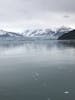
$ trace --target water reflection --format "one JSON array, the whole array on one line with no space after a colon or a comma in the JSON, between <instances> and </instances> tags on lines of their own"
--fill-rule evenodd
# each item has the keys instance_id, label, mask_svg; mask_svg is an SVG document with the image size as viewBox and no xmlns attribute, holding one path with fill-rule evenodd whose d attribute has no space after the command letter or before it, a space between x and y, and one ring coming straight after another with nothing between
<instances>
[{"instance_id":1,"label":"water reflection","mask_svg":"<svg viewBox=\"0 0 75 100\"><path fill-rule=\"evenodd\" d=\"M13 42L11 41L0 42L0 99L3 100L61 100L73 100L75 97L75 41L32 41L28 42L20 41L16 41Z\"/></svg>"},{"instance_id":2,"label":"water reflection","mask_svg":"<svg viewBox=\"0 0 75 100\"><path fill-rule=\"evenodd\" d=\"M75 47L75 41L73 40L74 41L70 40L58 40L60 41L56 40L49 40L51 41L47 40L49 41L26 41L28 42L24 41L0 41L0 47L8 47L6 48L10 47L14 47L19 46L26 44L24 45L28 45L31 46L29 45L33 46L37 47L35 46L41 46L39 45L45 46L50 48L51 47L58 46L59 47L63 46L68 47Z\"/></svg>"},{"instance_id":3,"label":"water reflection","mask_svg":"<svg viewBox=\"0 0 75 100\"><path fill-rule=\"evenodd\" d=\"M75 41L69 40L65 41L67 40L61 41L63 40L56 41L58 40L51 40L49 41L26 41L28 42L24 41L0 41L0 49L3 48L10 48L8 49L12 48L19 47L23 46L21 47L25 46L26 50L27 48L30 49L30 48L37 49L43 47L44 47L48 49L55 47L60 48L68 48L68 47L72 48L70 47L75 48Z\"/></svg>"}]
</instances>

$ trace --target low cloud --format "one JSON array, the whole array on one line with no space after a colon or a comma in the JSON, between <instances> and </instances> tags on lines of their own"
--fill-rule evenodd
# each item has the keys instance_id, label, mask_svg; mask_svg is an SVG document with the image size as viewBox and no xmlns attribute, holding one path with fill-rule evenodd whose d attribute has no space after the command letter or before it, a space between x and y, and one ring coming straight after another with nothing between
<instances>
[{"instance_id":1,"label":"low cloud","mask_svg":"<svg viewBox=\"0 0 75 100\"><path fill-rule=\"evenodd\" d=\"M5 23L6 23L12 26L12 24L16 26L17 23L18 24L24 23L21 25L23 26L23 24L25 25L30 22L30 23L32 22L37 23L37 21L43 24L44 23L52 25L52 24L57 23L58 25L62 23L64 24L65 24L65 22L63 23L65 17L65 19L66 19L70 18L69 14L72 14L70 15L74 17L73 18L72 22L70 19L70 24L68 21L67 24L69 23L70 25L71 23L74 24L74 22L73 22L75 15L75 0L0 0L0 20L1 24ZM62 19L62 15L64 16ZM16 24L14 24L15 22ZM65 14L67 15L64 15ZM49 22L51 23L48 23ZM1 25L0 26L1 28Z\"/></svg>"}]
</instances>

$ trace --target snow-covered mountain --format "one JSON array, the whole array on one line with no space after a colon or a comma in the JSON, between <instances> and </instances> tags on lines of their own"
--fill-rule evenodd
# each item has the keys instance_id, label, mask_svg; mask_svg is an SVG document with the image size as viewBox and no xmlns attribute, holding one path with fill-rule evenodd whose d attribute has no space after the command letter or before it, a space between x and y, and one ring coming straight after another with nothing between
<instances>
[{"instance_id":1,"label":"snow-covered mountain","mask_svg":"<svg viewBox=\"0 0 75 100\"><path fill-rule=\"evenodd\" d=\"M9 32L2 30L0 30L0 41L1 39L6 40L10 40L11 38L11 40L15 39L22 40L31 40L35 39L33 40L40 39L44 39L42 40L49 39L57 39L64 34L70 32L68 31L72 31L72 29L70 28L65 27L61 27L59 28L58 28L54 30L48 28L44 29L26 29L24 32L20 33L13 32Z\"/></svg>"},{"instance_id":2,"label":"snow-covered mountain","mask_svg":"<svg viewBox=\"0 0 75 100\"><path fill-rule=\"evenodd\" d=\"M26 30L21 34L25 37L29 37L39 39L37 38L41 39L39 38L44 39L54 39L54 36L55 32L53 30L49 29L34 29L32 30Z\"/></svg>"},{"instance_id":3,"label":"snow-covered mountain","mask_svg":"<svg viewBox=\"0 0 75 100\"><path fill-rule=\"evenodd\" d=\"M38 38L39 37L43 38L56 39L60 37L62 35L66 33L67 33L73 29L66 27L62 26L64 27L56 28L55 30L47 29L35 29L29 30L29 29L24 31L22 34L24 37L34 37Z\"/></svg>"},{"instance_id":4,"label":"snow-covered mountain","mask_svg":"<svg viewBox=\"0 0 75 100\"><path fill-rule=\"evenodd\" d=\"M9 32L2 30L0 30L0 40L10 40L19 39L23 37L21 34L14 32Z\"/></svg>"},{"instance_id":5,"label":"snow-covered mountain","mask_svg":"<svg viewBox=\"0 0 75 100\"><path fill-rule=\"evenodd\" d=\"M25 36L35 37L34 36L36 37L41 36L39 37L44 36L42 37L46 36L49 36L53 34L55 32L50 29L34 29L32 30L25 30L22 34Z\"/></svg>"},{"instance_id":6,"label":"snow-covered mountain","mask_svg":"<svg viewBox=\"0 0 75 100\"><path fill-rule=\"evenodd\" d=\"M63 26L61 27L56 29L55 36L57 38L58 38L64 34L65 34L73 30L74 29L67 27Z\"/></svg>"},{"instance_id":7,"label":"snow-covered mountain","mask_svg":"<svg viewBox=\"0 0 75 100\"><path fill-rule=\"evenodd\" d=\"M2 30L0 30L0 37L19 37L23 35L13 32L9 32Z\"/></svg>"}]
</instances>

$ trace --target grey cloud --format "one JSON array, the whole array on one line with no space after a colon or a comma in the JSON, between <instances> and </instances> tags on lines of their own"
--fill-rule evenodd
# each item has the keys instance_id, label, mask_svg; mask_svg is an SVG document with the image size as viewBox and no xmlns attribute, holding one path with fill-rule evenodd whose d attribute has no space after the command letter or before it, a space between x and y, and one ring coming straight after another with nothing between
<instances>
[{"instance_id":1,"label":"grey cloud","mask_svg":"<svg viewBox=\"0 0 75 100\"><path fill-rule=\"evenodd\" d=\"M68 18L71 17L67 15L70 14L72 14L70 15L74 17L75 15L75 0L0 0L0 21L1 23L8 22L6 23L11 22L9 23L14 22L14 23L16 22L20 23L18 22L21 21L19 22L24 21L22 22L26 21L27 23L27 20L45 20L46 23L46 19L52 22L52 16L54 19L55 17L57 22L57 18L60 16L61 16L61 19L63 15L64 17L64 18ZM53 14L54 12L55 16L53 17L52 13ZM66 15L65 17L64 15L65 13ZM58 14L59 16L56 15ZM73 17L73 19L72 22L74 19Z\"/></svg>"},{"instance_id":2,"label":"grey cloud","mask_svg":"<svg viewBox=\"0 0 75 100\"><path fill-rule=\"evenodd\" d=\"M51 11L54 12L52 11L63 12L61 11L66 12L75 12L75 0L0 0L0 13L2 13L9 14L7 13L12 14L17 13L18 14L22 12L23 14L23 12L27 14L27 13L31 13L29 14L34 13L43 12L47 11Z\"/></svg>"},{"instance_id":3,"label":"grey cloud","mask_svg":"<svg viewBox=\"0 0 75 100\"><path fill-rule=\"evenodd\" d=\"M62 17L66 18L70 18L70 16L69 15L65 15Z\"/></svg>"},{"instance_id":4,"label":"grey cloud","mask_svg":"<svg viewBox=\"0 0 75 100\"><path fill-rule=\"evenodd\" d=\"M75 12L75 0L41 0L41 4L43 4L43 8L48 9L46 10L52 11L65 12Z\"/></svg>"}]
</instances>

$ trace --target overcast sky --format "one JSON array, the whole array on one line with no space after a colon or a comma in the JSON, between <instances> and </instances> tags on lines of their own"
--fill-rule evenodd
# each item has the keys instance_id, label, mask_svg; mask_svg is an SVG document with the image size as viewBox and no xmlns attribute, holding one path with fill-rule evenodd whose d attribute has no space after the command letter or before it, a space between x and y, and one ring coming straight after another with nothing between
<instances>
[{"instance_id":1,"label":"overcast sky","mask_svg":"<svg viewBox=\"0 0 75 100\"><path fill-rule=\"evenodd\" d=\"M0 0L0 29L3 29L13 31L20 31L26 29L24 28L37 27L35 28L44 27L57 27L65 25L63 26L69 26L74 28L75 26L75 0Z\"/></svg>"}]
</instances>

